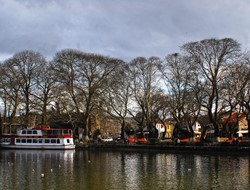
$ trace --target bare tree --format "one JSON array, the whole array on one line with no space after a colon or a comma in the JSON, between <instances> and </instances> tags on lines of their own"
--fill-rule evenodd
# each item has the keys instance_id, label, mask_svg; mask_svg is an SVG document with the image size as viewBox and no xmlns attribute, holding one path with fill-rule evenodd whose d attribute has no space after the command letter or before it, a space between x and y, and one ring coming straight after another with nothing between
<instances>
[{"instance_id":1,"label":"bare tree","mask_svg":"<svg viewBox=\"0 0 250 190\"><path fill-rule=\"evenodd\" d=\"M61 85L63 91L61 91L65 98L70 98L72 105L71 112L76 112L79 120L81 120L82 126L84 130L84 136L87 141L89 138L89 133L91 129L91 124L90 120L91 114L95 114L93 112L97 107L96 105L100 96L106 88L107 82L111 73L115 70L118 60L103 56L99 55L85 53L74 50L64 50L57 53L54 61L55 63L54 68L56 72L58 77L58 81Z\"/></svg>"},{"instance_id":2,"label":"bare tree","mask_svg":"<svg viewBox=\"0 0 250 190\"><path fill-rule=\"evenodd\" d=\"M130 108L132 103L131 100L132 96L131 89L131 80L130 75L129 68L128 64L121 61L119 65L116 69L116 72L113 73L112 76L108 82L107 88L106 89L101 97L102 97L101 104L101 108L113 118L119 121L121 125L121 139L124 139L126 122L129 112L129 106Z\"/></svg>"},{"instance_id":3,"label":"bare tree","mask_svg":"<svg viewBox=\"0 0 250 190\"><path fill-rule=\"evenodd\" d=\"M74 105L74 109L71 110L74 111L78 114L76 115L81 115L80 112L80 104L79 106L80 101L77 100L77 93L76 89L78 77L79 77L77 71L77 62L79 61L81 54L82 53L76 50L72 50L68 49L70 50L63 50L57 53L53 61L54 62L53 67L57 81L61 86L61 90L63 91L64 96L69 96L72 101Z\"/></svg>"},{"instance_id":4,"label":"bare tree","mask_svg":"<svg viewBox=\"0 0 250 190\"><path fill-rule=\"evenodd\" d=\"M56 54L53 60L53 67L52 67L55 77L57 85L57 88L53 89L54 98L55 105L53 109L55 112L53 116L54 118L58 118L62 121L71 125L76 134L79 134L79 138L82 139L82 131L81 133L83 116L81 110L82 101L77 90L77 81L79 77L77 70L78 70L77 65L81 56L81 52L76 50L67 49L61 51ZM63 118L60 117L63 116Z\"/></svg>"},{"instance_id":5,"label":"bare tree","mask_svg":"<svg viewBox=\"0 0 250 190\"><path fill-rule=\"evenodd\" d=\"M152 104L151 111L153 115L153 117L157 123L161 123L165 128L165 132L161 133L159 137L159 138L163 140L167 131L166 120L167 118L168 120L171 116L170 117L171 109L170 104L171 98L167 95L163 92L165 91L160 91L156 93L152 96Z\"/></svg>"},{"instance_id":6,"label":"bare tree","mask_svg":"<svg viewBox=\"0 0 250 190\"><path fill-rule=\"evenodd\" d=\"M136 120L141 128L147 128L150 130L154 128L155 126L155 122L156 122L153 117L154 116L152 112L153 103L153 99L152 98L154 94L159 92L161 87L160 80L159 66L161 62L160 58L155 57L151 57L147 59L142 57L137 57L139 58L136 58L130 62L130 68L132 84L132 89L134 100L136 104L137 108L137 110L135 109L136 107L131 111L130 112Z\"/></svg>"},{"instance_id":7,"label":"bare tree","mask_svg":"<svg viewBox=\"0 0 250 190\"><path fill-rule=\"evenodd\" d=\"M17 92L20 87L21 96L18 97L18 101L23 105L19 104L22 107L24 107L25 123L26 125L30 124L29 122L29 118L30 112L32 109L32 92L35 90L37 81L36 82L36 78L40 73L41 69L41 66L45 64L45 59L40 53L26 50L18 53L14 55L11 59L8 60L8 63L12 71L11 71L16 77L18 85L14 85L18 88L15 88L16 92L15 93L17 96Z\"/></svg>"},{"instance_id":8,"label":"bare tree","mask_svg":"<svg viewBox=\"0 0 250 190\"><path fill-rule=\"evenodd\" d=\"M52 68L52 62L49 62L49 63L42 65L41 66L40 74L36 76L37 83L36 88L32 94L35 98L34 102L35 106L35 109L39 111L40 114L41 112L41 123L42 125L47 124L47 117L48 107L53 100L54 96L53 95L53 91L55 87L56 89L56 78L57 76Z\"/></svg>"},{"instance_id":9,"label":"bare tree","mask_svg":"<svg viewBox=\"0 0 250 190\"><path fill-rule=\"evenodd\" d=\"M213 124L215 132L215 137L219 137L219 129L220 113L221 105L220 103L222 96L220 92L224 79L232 65L237 62L240 52L240 44L236 41L229 38L223 39L208 39L197 42L188 43L182 46L182 48L195 62L199 68L199 74L200 80L204 86L203 91L205 94L202 105L206 110L208 114L210 122Z\"/></svg>"},{"instance_id":10,"label":"bare tree","mask_svg":"<svg viewBox=\"0 0 250 190\"><path fill-rule=\"evenodd\" d=\"M201 90L200 85L197 78L197 69L194 63L190 58L176 53L171 55L167 56L164 63L161 68L162 73L163 75L163 79L165 83L169 100L170 112L176 122L177 130L181 130L186 129L194 136L193 125L197 120L200 113L201 107Z\"/></svg>"},{"instance_id":11,"label":"bare tree","mask_svg":"<svg viewBox=\"0 0 250 190\"><path fill-rule=\"evenodd\" d=\"M115 72L117 67L120 60L107 57L99 55L83 53L82 54L78 63L78 71L79 77L77 81L78 85L77 86L77 90L81 98L81 102L85 105L83 111L84 112L83 117L83 124L85 137L88 141L88 136L91 129L90 117L94 110L98 108L97 104L99 101L100 96L104 93L107 88L108 82L113 75L113 72Z\"/></svg>"},{"instance_id":12,"label":"bare tree","mask_svg":"<svg viewBox=\"0 0 250 190\"><path fill-rule=\"evenodd\" d=\"M237 73L239 77L239 81L238 82L237 81L238 93L236 97L239 101L240 108L243 113L246 117L248 125L248 135L250 138L250 64L249 55L247 54L244 59L244 61L241 65L239 69L236 71L238 71Z\"/></svg>"},{"instance_id":13,"label":"bare tree","mask_svg":"<svg viewBox=\"0 0 250 190\"><path fill-rule=\"evenodd\" d=\"M20 87L21 89L20 83L19 76L18 72L14 69L13 65L13 61L10 59L11 60L7 60L1 65L0 70L1 74L0 75L1 79L0 79L1 99L3 100L4 104L3 113L3 122L7 122L6 118L7 118L8 115L9 120L8 122L12 123L17 113L18 108L20 100Z\"/></svg>"},{"instance_id":14,"label":"bare tree","mask_svg":"<svg viewBox=\"0 0 250 190\"><path fill-rule=\"evenodd\" d=\"M18 73L20 74L20 77L21 91L24 98L25 116L25 122L27 125L30 124L29 118L30 112L32 109L32 98L33 100L32 94L36 87L37 82L36 77L40 74L41 68L41 66L45 64L46 62L45 58L39 53L38 52L30 51L26 50L16 54L13 56L14 68L16 68Z\"/></svg>"},{"instance_id":15,"label":"bare tree","mask_svg":"<svg viewBox=\"0 0 250 190\"><path fill-rule=\"evenodd\" d=\"M244 88L245 88L246 82L245 83L246 78L245 73L246 75L245 69L246 69L244 61L245 61L243 57L229 69L224 77L224 79L220 86L220 92L221 96L220 103L220 108L219 113L221 118L222 130L223 133L227 133L229 138L233 138L233 137L235 133L238 129L238 125L239 119L242 115L242 108L240 104L241 100L241 93ZM236 123L232 121L236 119Z\"/></svg>"}]
</instances>

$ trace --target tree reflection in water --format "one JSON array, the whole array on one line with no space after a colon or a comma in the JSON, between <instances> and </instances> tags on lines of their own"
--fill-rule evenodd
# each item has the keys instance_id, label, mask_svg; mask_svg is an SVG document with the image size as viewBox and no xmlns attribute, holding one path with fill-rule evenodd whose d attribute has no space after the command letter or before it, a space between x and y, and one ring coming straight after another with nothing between
<instances>
[{"instance_id":1,"label":"tree reflection in water","mask_svg":"<svg viewBox=\"0 0 250 190\"><path fill-rule=\"evenodd\" d=\"M106 190L121 189L136 190L141 189L145 190L156 189L247 189L250 187L250 167L248 155L242 156L233 155L207 154L177 153L179 154L141 151L136 152L122 151L52 151L28 151L0 150L0 165L1 169L0 178L0 189L63 189L65 190L69 189Z\"/></svg>"}]
</instances>

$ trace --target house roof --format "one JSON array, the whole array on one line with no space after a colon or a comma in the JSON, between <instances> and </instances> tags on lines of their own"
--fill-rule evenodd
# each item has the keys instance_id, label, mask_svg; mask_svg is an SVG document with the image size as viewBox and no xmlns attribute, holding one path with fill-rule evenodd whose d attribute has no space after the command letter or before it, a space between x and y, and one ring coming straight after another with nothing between
<instances>
[{"instance_id":1,"label":"house roof","mask_svg":"<svg viewBox=\"0 0 250 190\"><path fill-rule=\"evenodd\" d=\"M227 116L223 117L222 122L225 123L238 123L236 122L241 121L245 119L245 115L240 113L235 112L231 114L231 117L229 113Z\"/></svg>"}]
</instances>

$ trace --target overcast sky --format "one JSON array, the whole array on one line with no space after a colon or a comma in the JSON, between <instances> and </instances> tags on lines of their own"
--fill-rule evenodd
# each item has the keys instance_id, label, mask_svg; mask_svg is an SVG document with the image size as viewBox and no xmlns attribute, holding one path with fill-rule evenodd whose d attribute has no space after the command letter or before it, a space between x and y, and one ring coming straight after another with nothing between
<instances>
[{"instance_id":1,"label":"overcast sky","mask_svg":"<svg viewBox=\"0 0 250 190\"><path fill-rule=\"evenodd\" d=\"M118 58L128 61L139 56L149 57L156 56L162 58L171 53L180 52L180 46L186 43L211 38L222 38L229 37L238 41L242 46L243 51L250 49L250 0L0 0L0 61L5 60L14 54L24 50L32 50L40 52L49 60L59 51L63 49L77 49L86 52L95 53Z\"/></svg>"}]
</instances>

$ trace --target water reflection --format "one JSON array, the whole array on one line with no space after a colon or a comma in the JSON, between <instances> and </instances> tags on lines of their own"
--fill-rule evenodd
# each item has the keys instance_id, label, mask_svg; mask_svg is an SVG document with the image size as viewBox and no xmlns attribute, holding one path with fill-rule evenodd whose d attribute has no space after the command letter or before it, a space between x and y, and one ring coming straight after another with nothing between
<instances>
[{"instance_id":1,"label":"water reflection","mask_svg":"<svg viewBox=\"0 0 250 190\"><path fill-rule=\"evenodd\" d=\"M68 152L60 151L50 151L18 150L3 150L0 152L1 156L0 163L1 167L0 180L0 185L1 189L52 189L60 182L60 178L57 178L61 175L64 175L66 177L70 177L70 175L67 175L65 171L73 173L73 162L74 151L66 151Z\"/></svg>"},{"instance_id":2,"label":"water reflection","mask_svg":"<svg viewBox=\"0 0 250 190\"><path fill-rule=\"evenodd\" d=\"M18 151L2 150L0 153L0 189L67 189L105 190L120 189L136 190L141 189L145 190L156 189L249 189L250 185L250 171L249 156L211 155L176 154L164 153L130 152L94 151Z\"/></svg>"}]
</instances>

